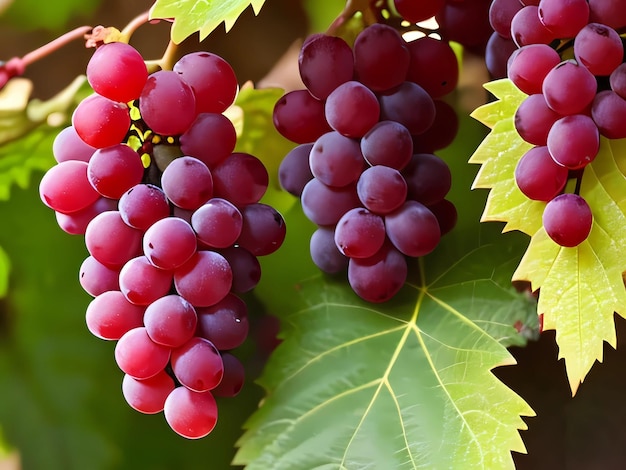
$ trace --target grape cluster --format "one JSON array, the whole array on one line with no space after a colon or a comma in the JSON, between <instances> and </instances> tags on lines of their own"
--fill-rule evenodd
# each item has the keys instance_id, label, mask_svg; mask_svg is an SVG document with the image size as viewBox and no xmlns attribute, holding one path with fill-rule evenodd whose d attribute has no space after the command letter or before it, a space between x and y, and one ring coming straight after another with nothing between
<instances>
[{"instance_id":1,"label":"grape cluster","mask_svg":"<svg viewBox=\"0 0 626 470\"><path fill-rule=\"evenodd\" d=\"M600 138L619 139L626 137L626 69L623 42L617 30L626 26L626 10L624 2L597 0L543 0L539 1L493 0L489 17L496 34L509 37L516 47L507 60L507 77L527 96L515 113L515 126L520 136L534 146L522 156L515 170L515 180L519 188L529 199L547 202L543 217L543 225L549 236L559 245L567 247L577 246L587 238L592 226L592 210L580 194L563 192L569 179L581 178L584 167L594 160L599 150Z\"/></svg>"},{"instance_id":2,"label":"grape cluster","mask_svg":"<svg viewBox=\"0 0 626 470\"><path fill-rule=\"evenodd\" d=\"M162 412L173 431L187 438L200 438L211 432L217 421L216 396L235 396L243 385L244 367L231 352L245 341L249 327L247 306L239 295L253 289L262 275L257 257L272 253L282 244L286 229L282 216L268 205L259 202L268 185L268 175L263 163L251 154L234 152L237 137L233 124L222 113L233 103L239 86L231 66L219 56L199 51L182 56L171 70L160 70L149 73L141 54L129 44L114 41L97 47L87 66L87 79L95 92L78 104L69 127L62 130L54 140L53 153L57 163L43 176L39 188L42 201L55 211L59 227L71 234L83 234L89 255L80 268L80 284L93 298L86 311L87 329L100 339L116 341L115 360L123 373L122 394L131 407L147 415Z\"/></svg>"},{"instance_id":3,"label":"grape cluster","mask_svg":"<svg viewBox=\"0 0 626 470\"><path fill-rule=\"evenodd\" d=\"M454 110L441 98L455 88L458 77L457 58L448 43L426 36L408 43L392 26L376 23L360 31L352 48L341 38L326 34L314 34L305 40L299 55L299 72L306 88L287 92L275 105L273 117L276 128L282 135L299 144L284 157L279 169L279 181L284 189L300 198L304 213L318 227L310 239L310 253L313 261L323 272L336 273L346 269L351 288L362 298L371 302L383 302L393 297L404 284L407 276L407 257L420 257L429 253L438 245L441 236L453 228L457 215L454 205L445 198L451 186L451 175L447 163L432 152L450 145L459 124Z\"/></svg>"}]
</instances>

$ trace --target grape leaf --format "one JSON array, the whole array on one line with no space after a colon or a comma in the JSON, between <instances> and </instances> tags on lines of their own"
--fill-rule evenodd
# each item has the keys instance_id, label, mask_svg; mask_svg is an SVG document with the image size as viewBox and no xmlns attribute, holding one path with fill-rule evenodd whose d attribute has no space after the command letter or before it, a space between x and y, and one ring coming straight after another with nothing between
<instances>
[{"instance_id":1,"label":"grape leaf","mask_svg":"<svg viewBox=\"0 0 626 470\"><path fill-rule=\"evenodd\" d=\"M513 324L534 316L534 302L516 293L510 286L510 271L517 261L512 254L493 246L483 246L449 264L428 258L421 267L423 281L405 287L390 304L376 305L360 301L343 280L334 280L318 274L303 282L282 284L289 290L278 299L264 298L271 311L281 313L284 340L272 356L260 383L268 392L262 406L247 423L247 431L238 443L240 448L234 463L246 464L248 470L264 469L359 468L514 468L510 450L525 451L517 429L526 429L520 416L532 416L533 412L525 402L492 375L490 370L497 366L515 363L505 347L521 340ZM448 268L429 271L425 266L443 266Z\"/></svg>"},{"instance_id":2,"label":"grape leaf","mask_svg":"<svg viewBox=\"0 0 626 470\"><path fill-rule=\"evenodd\" d=\"M175 19L171 31L171 38L175 43L179 43L195 32L199 30L201 40L207 37L220 23L224 22L227 33L245 9L251 5L255 14L258 14L266 0L204 0L200 2L193 0L156 0L150 11L150 19Z\"/></svg>"},{"instance_id":3,"label":"grape leaf","mask_svg":"<svg viewBox=\"0 0 626 470\"><path fill-rule=\"evenodd\" d=\"M513 124L515 111L525 96L509 80L501 80L485 85L499 100L476 109L471 115L492 129L469 161L482 165L472 187L490 189L482 221L506 221L505 230L519 230L531 236L531 241L512 279L530 282L533 290L540 290L538 312L543 314L543 329L554 329L559 347L559 356L565 360L570 389L575 392L596 360L602 361L604 340L615 348L616 338L613 318L614 312L626 315L626 294L622 278L626 265L621 261L626 247L626 181L620 168L625 142L602 139L600 151L594 161L585 168L580 193L589 203L594 214L594 224L589 238L578 247L570 248L560 247L548 237L543 228L541 218L546 203L527 199L518 189L514 180L514 169L524 152L531 147L516 132Z\"/></svg>"}]
</instances>

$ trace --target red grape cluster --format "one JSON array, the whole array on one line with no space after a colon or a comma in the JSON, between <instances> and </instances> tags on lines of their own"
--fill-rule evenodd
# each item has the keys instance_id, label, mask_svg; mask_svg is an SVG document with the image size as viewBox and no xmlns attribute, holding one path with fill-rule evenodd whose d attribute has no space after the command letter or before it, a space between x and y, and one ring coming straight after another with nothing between
<instances>
[{"instance_id":1,"label":"red grape cluster","mask_svg":"<svg viewBox=\"0 0 626 470\"><path fill-rule=\"evenodd\" d=\"M616 29L626 27L626 10L622 2L599 0L543 0L539 1L493 0L489 18L497 35L509 37L517 47L507 60L507 76L520 90L528 95L516 111L515 126L520 136L534 147L523 155L515 170L515 180L520 190L530 199L547 202L543 217L544 228L550 237L561 246L575 247L587 238L592 226L592 212L584 198L574 193L562 193L569 178L581 178L584 167L594 160L599 150L601 136L611 139L626 138L626 69L622 39Z\"/></svg>"},{"instance_id":2,"label":"red grape cluster","mask_svg":"<svg viewBox=\"0 0 626 470\"><path fill-rule=\"evenodd\" d=\"M447 146L454 137L458 124L454 110L441 98L455 88L458 77L457 58L448 43L427 36L408 43L392 26L378 23L363 29L351 48L342 38L316 33L305 40L299 55L299 71L306 88L288 92L274 106L274 123L280 133L299 145L286 155L279 168L279 180L284 189L300 198L305 215L318 226L310 241L310 251L313 262L324 272L335 273L347 268L349 284L360 297L371 302L383 302L393 297L404 284L407 276L407 257L418 257L428 254L438 245L441 236L456 224L456 208L446 197L451 185L451 175L447 163L432 152Z\"/></svg>"},{"instance_id":3,"label":"red grape cluster","mask_svg":"<svg viewBox=\"0 0 626 470\"><path fill-rule=\"evenodd\" d=\"M83 234L89 254L80 268L80 284L93 298L86 311L87 328L98 338L116 341L115 360L125 374L121 390L130 407L147 414L162 412L173 430L186 438L199 438L209 434L217 422L216 396L235 396L243 385L243 364L230 352L244 342L249 330L247 306L238 294L252 290L262 275L257 257L276 251L286 235L283 217L271 207L259 202L268 185L268 174L260 159L245 153L233 153L237 138L233 124L222 114L235 100L238 86L234 71L224 59L211 53L197 52L184 55L171 69L149 73L141 54L129 44L114 42L98 46L87 66L87 78L95 93L84 99L73 112L72 125L59 132L52 149L58 163L43 176L39 187L42 201L55 211L59 227L71 234Z\"/></svg>"}]
</instances>

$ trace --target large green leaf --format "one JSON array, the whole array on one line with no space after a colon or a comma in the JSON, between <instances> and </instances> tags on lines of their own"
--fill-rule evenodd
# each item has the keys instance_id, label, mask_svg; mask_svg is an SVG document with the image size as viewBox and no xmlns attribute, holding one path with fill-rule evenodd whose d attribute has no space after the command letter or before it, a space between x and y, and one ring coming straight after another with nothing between
<instances>
[{"instance_id":1,"label":"large green leaf","mask_svg":"<svg viewBox=\"0 0 626 470\"><path fill-rule=\"evenodd\" d=\"M247 424L248 431L238 443L241 447L235 462L248 465L247 469L378 468L513 468L510 450L525 451L517 429L526 429L520 417L534 414L524 401L494 377L490 370L497 366L515 363L504 346L522 342L514 326L518 322L527 323L534 317L533 304L510 288L510 271L518 259L494 246L485 246L468 254L435 276L426 275L423 282L406 287L391 304L379 306L360 301L345 283L318 276L290 287L297 290L289 310L282 312L284 341L271 359L261 383L268 390L263 405Z\"/></svg>"},{"instance_id":2,"label":"large green leaf","mask_svg":"<svg viewBox=\"0 0 626 470\"><path fill-rule=\"evenodd\" d=\"M251 5L257 15L266 0L204 0L200 2L195 0L156 0L150 12L151 18L174 19L174 23L171 32L171 38L175 43L179 43L198 30L202 41L220 24L224 21L226 32L230 30L243 11Z\"/></svg>"}]
</instances>

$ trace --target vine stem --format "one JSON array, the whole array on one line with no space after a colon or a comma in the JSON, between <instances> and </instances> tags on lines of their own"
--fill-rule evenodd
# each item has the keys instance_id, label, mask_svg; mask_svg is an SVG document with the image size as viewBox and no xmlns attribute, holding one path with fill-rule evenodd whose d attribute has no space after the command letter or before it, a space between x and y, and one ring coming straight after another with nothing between
<instances>
[{"instance_id":1,"label":"vine stem","mask_svg":"<svg viewBox=\"0 0 626 470\"><path fill-rule=\"evenodd\" d=\"M22 64L24 68L39 60L75 40L84 38L84 35L94 29L90 26L83 26L77 28L62 35L48 43L24 55L21 59Z\"/></svg>"},{"instance_id":2,"label":"vine stem","mask_svg":"<svg viewBox=\"0 0 626 470\"><path fill-rule=\"evenodd\" d=\"M127 42L137 29L150 21L150 11L146 9L146 11L138 15L126 25L120 33L123 38L124 38Z\"/></svg>"}]
</instances>

